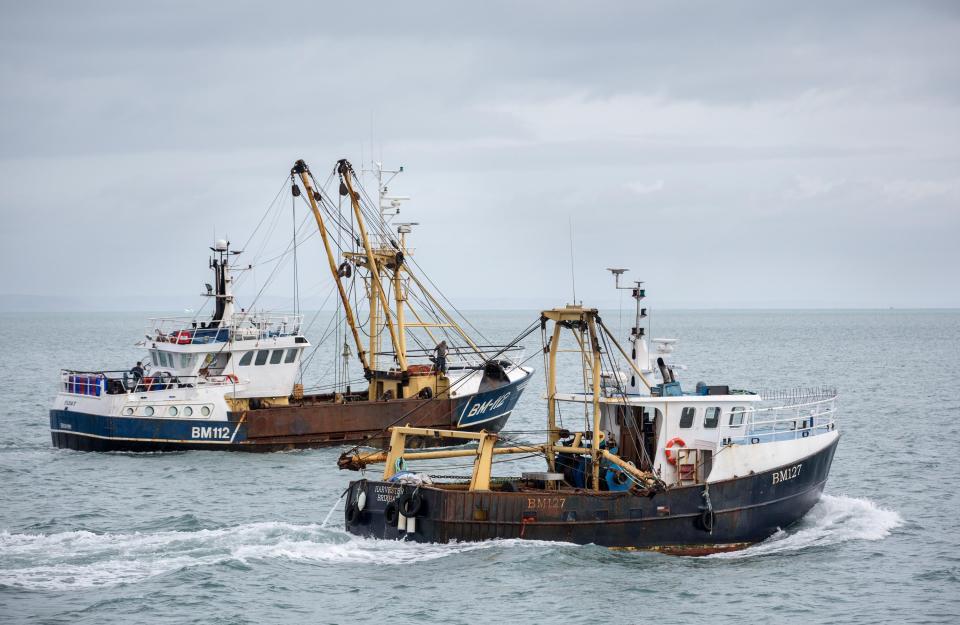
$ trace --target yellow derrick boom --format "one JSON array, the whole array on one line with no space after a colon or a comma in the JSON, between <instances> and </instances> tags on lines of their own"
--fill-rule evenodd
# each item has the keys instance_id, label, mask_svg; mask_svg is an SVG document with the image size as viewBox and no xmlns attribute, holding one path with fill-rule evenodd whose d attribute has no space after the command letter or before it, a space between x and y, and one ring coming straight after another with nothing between
<instances>
[{"instance_id":1,"label":"yellow derrick boom","mask_svg":"<svg viewBox=\"0 0 960 625\"><path fill-rule=\"evenodd\" d=\"M540 453L546 457L549 471L555 472L556 454L590 455L592 461L589 487L596 492L601 491L600 476L601 460L616 466L644 487L650 487L659 482L655 475L640 469L600 446L604 436L600 430L601 416L601 384L602 354L599 340L601 332L614 339L600 321L597 309L569 306L542 312L541 319L545 329L547 321L553 321L554 327L548 347L549 361L547 374L548 428L548 442L544 444L495 447L501 439L494 433L430 429L406 426L391 428L390 448L385 451L344 454L337 463L341 469L359 470L371 464L385 463L383 480L393 478L402 461L471 457L475 458L469 489L473 491L485 491L490 489L493 455ZM556 355L560 350L560 339L564 328L579 332L585 332L587 340L579 342L581 356L591 372L592 402L592 431L573 433L573 444L559 445L561 433L556 424ZM419 451L406 451L406 436L415 436L479 442L475 449ZM590 439L590 447L585 447L581 443L585 436ZM635 370L645 384L650 385L640 371Z\"/></svg>"}]
</instances>

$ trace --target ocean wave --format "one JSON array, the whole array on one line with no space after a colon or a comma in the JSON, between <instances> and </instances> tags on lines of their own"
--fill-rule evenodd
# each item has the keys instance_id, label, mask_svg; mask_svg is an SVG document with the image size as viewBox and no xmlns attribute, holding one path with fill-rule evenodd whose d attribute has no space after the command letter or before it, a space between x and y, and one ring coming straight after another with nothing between
<instances>
[{"instance_id":1,"label":"ocean wave","mask_svg":"<svg viewBox=\"0 0 960 625\"><path fill-rule=\"evenodd\" d=\"M97 533L86 531L75 531L50 534L28 534L0 532L0 586L16 587L30 590L61 590L109 586L132 583L181 569L255 560L284 559L300 561L385 565L406 565L499 546L531 544L527 541L504 540L481 543L425 544L367 539L350 535L342 530L325 528L317 524L302 525L274 522L263 522L216 529L123 533Z\"/></svg>"},{"instance_id":2,"label":"ocean wave","mask_svg":"<svg viewBox=\"0 0 960 625\"><path fill-rule=\"evenodd\" d=\"M797 551L813 547L823 547L853 540L875 541L883 539L904 522L902 518L896 511L885 509L866 499L843 496L824 495L796 527L786 531L781 530L763 542L740 551L716 554L708 557L715 558L743 558Z\"/></svg>"}]
</instances>

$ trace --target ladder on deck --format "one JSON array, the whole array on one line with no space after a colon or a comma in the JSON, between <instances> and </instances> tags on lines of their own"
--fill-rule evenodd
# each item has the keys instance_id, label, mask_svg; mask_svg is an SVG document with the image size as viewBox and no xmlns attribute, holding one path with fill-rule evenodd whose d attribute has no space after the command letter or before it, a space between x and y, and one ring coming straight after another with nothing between
<instances>
[{"instance_id":1,"label":"ladder on deck","mask_svg":"<svg viewBox=\"0 0 960 625\"><path fill-rule=\"evenodd\" d=\"M677 473L677 486L699 483L702 463L700 450L695 448L691 449L683 448L677 451L677 461L676 465Z\"/></svg>"}]
</instances>

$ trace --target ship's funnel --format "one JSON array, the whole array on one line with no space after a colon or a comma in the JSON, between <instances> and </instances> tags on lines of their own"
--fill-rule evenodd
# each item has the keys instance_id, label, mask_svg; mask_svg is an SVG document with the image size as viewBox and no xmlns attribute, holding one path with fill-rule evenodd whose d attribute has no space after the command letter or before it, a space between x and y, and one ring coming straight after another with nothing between
<instances>
[{"instance_id":1,"label":"ship's funnel","mask_svg":"<svg viewBox=\"0 0 960 625\"><path fill-rule=\"evenodd\" d=\"M660 371L664 384L676 382L672 371L666 365L662 357L657 357L657 365Z\"/></svg>"}]
</instances>

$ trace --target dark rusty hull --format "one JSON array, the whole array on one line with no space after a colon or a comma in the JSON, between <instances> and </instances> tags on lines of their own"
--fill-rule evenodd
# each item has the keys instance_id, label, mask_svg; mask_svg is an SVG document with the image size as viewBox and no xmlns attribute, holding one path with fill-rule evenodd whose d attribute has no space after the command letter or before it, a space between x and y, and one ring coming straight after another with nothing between
<instances>
[{"instance_id":1,"label":"dark rusty hull","mask_svg":"<svg viewBox=\"0 0 960 625\"><path fill-rule=\"evenodd\" d=\"M245 423L245 443L252 446L289 447L287 448L362 443L378 446L384 445L389 437L388 428L393 425L407 425L443 429L455 428L455 400L402 399L377 402L364 401L347 403L312 402L252 410L241 416Z\"/></svg>"},{"instance_id":2,"label":"dark rusty hull","mask_svg":"<svg viewBox=\"0 0 960 625\"><path fill-rule=\"evenodd\" d=\"M741 548L764 539L800 520L819 499L826 481L836 447L836 441L820 452L771 471L708 485L712 515L705 503L704 485L676 488L648 497L624 493L594 493L571 489L551 491L529 489L518 492L467 492L424 486L420 490L424 504L416 519L415 532L399 531L394 524L385 523L384 511L388 503L399 496L401 489L411 490L415 487L365 480L352 482L347 497L346 529L353 534L378 538L411 540L421 542L478 541L499 538L518 538L600 545L614 548L649 549L681 554L698 555ZM774 474L786 469L791 476L796 465L802 465L793 478L775 482ZM353 510L361 489L366 493L366 505L360 514ZM352 523L350 511L357 516Z\"/></svg>"}]
</instances>

